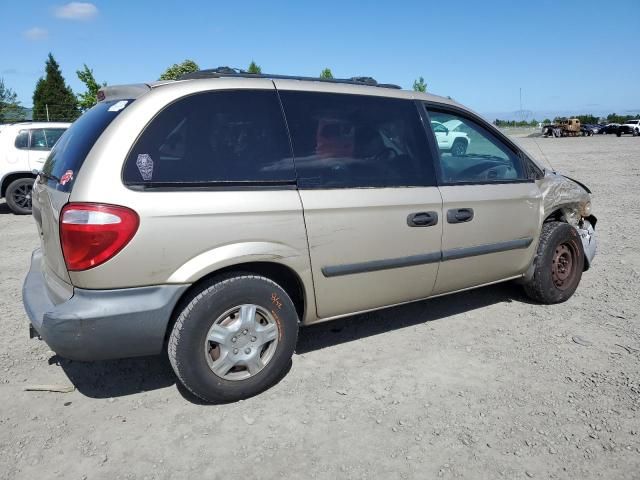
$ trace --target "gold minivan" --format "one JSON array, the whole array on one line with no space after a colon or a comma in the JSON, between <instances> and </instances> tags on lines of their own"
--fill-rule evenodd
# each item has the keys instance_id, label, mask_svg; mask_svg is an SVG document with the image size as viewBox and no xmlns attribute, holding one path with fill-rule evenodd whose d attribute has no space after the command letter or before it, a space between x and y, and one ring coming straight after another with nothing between
<instances>
[{"instance_id":1,"label":"gold minivan","mask_svg":"<svg viewBox=\"0 0 640 480\"><path fill-rule=\"evenodd\" d=\"M60 356L83 361L167 353L178 378L189 390L206 401L232 401L257 394L275 383L290 364L300 326L509 280L519 280L532 298L545 304L568 300L593 260L596 244L589 190L581 184L544 168L478 115L450 99L379 84L370 79L328 80L203 70L177 81L106 87L99 92L99 102L68 129L51 152L33 187L33 213L41 238L23 288L24 305L30 319L32 336L42 337Z\"/></svg>"}]
</instances>

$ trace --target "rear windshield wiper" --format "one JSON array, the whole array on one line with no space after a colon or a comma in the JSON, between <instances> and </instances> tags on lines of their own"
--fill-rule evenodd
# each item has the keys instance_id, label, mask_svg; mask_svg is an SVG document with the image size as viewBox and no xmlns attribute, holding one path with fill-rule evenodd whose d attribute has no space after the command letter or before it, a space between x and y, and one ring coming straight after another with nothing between
<instances>
[{"instance_id":1,"label":"rear windshield wiper","mask_svg":"<svg viewBox=\"0 0 640 480\"><path fill-rule=\"evenodd\" d=\"M33 171L32 169L32 173L37 176L41 176L48 180L52 180L58 183L60 183L60 179L57 177L51 174L45 172L41 170L34 169Z\"/></svg>"}]
</instances>

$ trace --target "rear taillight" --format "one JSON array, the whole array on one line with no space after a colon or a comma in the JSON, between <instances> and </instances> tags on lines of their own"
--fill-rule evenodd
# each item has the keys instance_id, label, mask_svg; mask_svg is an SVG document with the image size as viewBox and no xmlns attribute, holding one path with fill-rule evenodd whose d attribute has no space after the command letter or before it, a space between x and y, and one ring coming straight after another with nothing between
<instances>
[{"instance_id":1,"label":"rear taillight","mask_svg":"<svg viewBox=\"0 0 640 480\"><path fill-rule=\"evenodd\" d=\"M60 218L60 234L62 250L67 268L71 271L81 271L95 267L109 260L125 247L135 234L139 225L139 218L136 212L124 207L104 204L82 203L69 203L62 210Z\"/></svg>"}]
</instances>

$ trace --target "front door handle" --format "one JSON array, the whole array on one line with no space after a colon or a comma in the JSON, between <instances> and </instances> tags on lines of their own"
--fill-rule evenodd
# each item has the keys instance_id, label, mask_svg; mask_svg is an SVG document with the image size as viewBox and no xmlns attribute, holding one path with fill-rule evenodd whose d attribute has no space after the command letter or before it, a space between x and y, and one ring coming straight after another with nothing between
<instances>
[{"instance_id":1,"label":"front door handle","mask_svg":"<svg viewBox=\"0 0 640 480\"><path fill-rule=\"evenodd\" d=\"M437 212L429 211L431 212L421 212L415 213L408 215L407 220L407 224L411 227L424 227L436 225L438 222L438 216Z\"/></svg>"},{"instance_id":2,"label":"front door handle","mask_svg":"<svg viewBox=\"0 0 640 480\"><path fill-rule=\"evenodd\" d=\"M447 211L447 222L451 224L468 222L472 220L474 216L474 212L472 208L461 208L457 209L451 209Z\"/></svg>"}]
</instances>

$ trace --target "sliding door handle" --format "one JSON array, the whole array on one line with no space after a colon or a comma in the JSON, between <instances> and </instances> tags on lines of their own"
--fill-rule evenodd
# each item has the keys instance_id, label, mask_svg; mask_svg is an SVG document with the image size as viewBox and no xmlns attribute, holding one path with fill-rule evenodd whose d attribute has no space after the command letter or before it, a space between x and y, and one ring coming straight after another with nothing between
<instances>
[{"instance_id":1,"label":"sliding door handle","mask_svg":"<svg viewBox=\"0 0 640 480\"><path fill-rule=\"evenodd\" d=\"M447 222L451 224L468 222L472 220L474 216L474 212L472 208L461 208L457 209L452 209L447 211Z\"/></svg>"},{"instance_id":2,"label":"sliding door handle","mask_svg":"<svg viewBox=\"0 0 640 480\"><path fill-rule=\"evenodd\" d=\"M407 224L411 227L424 227L436 225L438 222L438 216L437 212L429 211L431 212L421 212L410 214L407 218Z\"/></svg>"}]
</instances>

